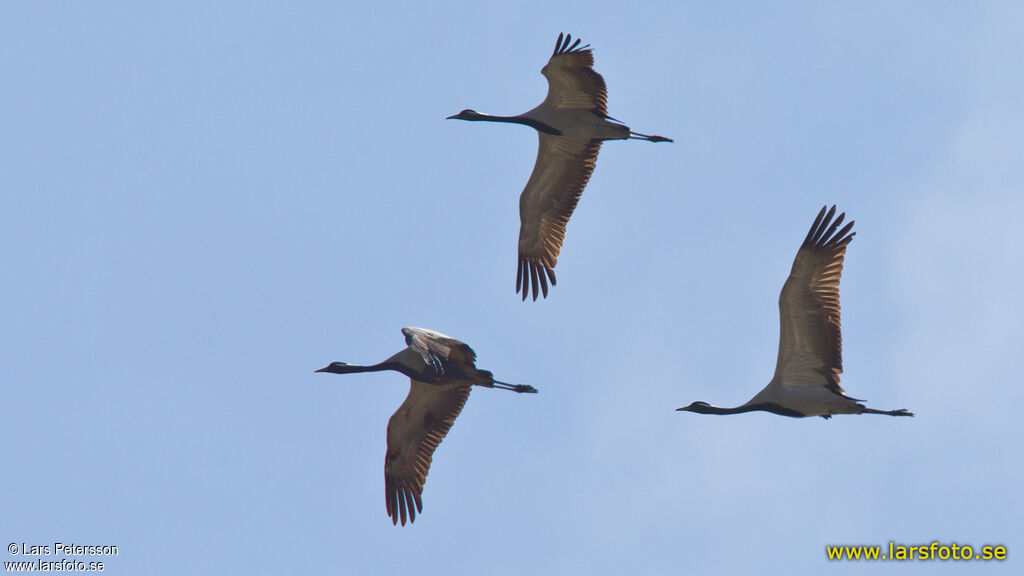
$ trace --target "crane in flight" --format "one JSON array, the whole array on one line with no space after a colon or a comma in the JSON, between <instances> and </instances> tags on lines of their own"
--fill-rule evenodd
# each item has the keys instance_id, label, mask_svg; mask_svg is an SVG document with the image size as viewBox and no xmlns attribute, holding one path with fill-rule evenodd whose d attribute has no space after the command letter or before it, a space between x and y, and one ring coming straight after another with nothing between
<instances>
[{"instance_id":1,"label":"crane in flight","mask_svg":"<svg viewBox=\"0 0 1024 576\"><path fill-rule=\"evenodd\" d=\"M446 435L465 404L472 386L505 389L520 393L537 393L533 386L508 384L494 379L492 373L475 367L475 352L465 343L435 331L407 326L402 330L408 346L380 363L366 366L335 362L315 372L343 374L394 370L407 376L411 379L410 393L388 422L385 467L386 509L394 524L414 521L417 513L422 511L422 492L434 452Z\"/></svg>"},{"instance_id":2,"label":"crane in flight","mask_svg":"<svg viewBox=\"0 0 1024 576\"><path fill-rule=\"evenodd\" d=\"M653 142L673 142L668 138L637 133L608 115L605 79L593 69L594 58L589 45L580 46L581 41L559 33L553 54L541 71L548 81L548 94L540 105L518 116L491 116L468 109L447 118L453 119L524 124L537 130L539 137L538 154L533 171L520 197L520 228L516 290L525 302L531 289L535 301L540 291L546 299L549 281L553 287L556 283L554 270L564 238L567 224L593 171L601 144L605 140L638 139Z\"/></svg>"},{"instance_id":3,"label":"crane in flight","mask_svg":"<svg viewBox=\"0 0 1024 576\"><path fill-rule=\"evenodd\" d=\"M846 248L853 238L853 220L837 232L845 217L844 212L833 221L836 209L834 205L827 212L824 206L818 214L796 256L789 276L780 294L780 340L776 371L770 383L746 403L734 408L723 408L699 401L676 410L706 414L727 415L761 410L791 417L820 416L827 419L836 414L878 414L894 416L914 416L905 409L887 411L868 408L857 399L847 396L839 383L842 364L839 287Z\"/></svg>"}]
</instances>

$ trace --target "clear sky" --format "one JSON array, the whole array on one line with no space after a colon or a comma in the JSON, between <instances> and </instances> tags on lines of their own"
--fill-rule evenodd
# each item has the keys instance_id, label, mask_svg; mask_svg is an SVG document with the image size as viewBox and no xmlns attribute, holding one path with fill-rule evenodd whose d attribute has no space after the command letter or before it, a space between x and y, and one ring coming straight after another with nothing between
<instances>
[{"instance_id":1,"label":"clear sky","mask_svg":"<svg viewBox=\"0 0 1024 576\"><path fill-rule=\"evenodd\" d=\"M612 3L491 2L487 3L19 2L0 7L0 302L1 450L0 543L118 545L107 574L739 574L966 573L956 563L829 563L826 544L1005 544L1011 560L971 570L987 574L1019 573L1024 548L1021 433L1024 252L1024 9L1017 3ZM514 292L519 194L535 161L537 136L528 127L443 120L464 108L504 115L524 112L542 101L547 85L539 72L561 31L589 41L609 89L609 113L638 131L674 137L676 143L607 142L568 231L548 300L522 303ZM797 420L762 413L723 417L674 412L695 399L729 407L744 402L769 381L775 367L779 293L800 242L821 205L834 203L857 222L841 286L846 390L878 409L910 408L918 417L846 416ZM331 361L376 363L404 346L400 327L430 327L468 342L498 379L537 386L537 396L477 388L434 459L416 524L396 529L385 514L383 472L386 421L408 392L408 379L395 373L346 376L313 373Z\"/></svg>"}]
</instances>

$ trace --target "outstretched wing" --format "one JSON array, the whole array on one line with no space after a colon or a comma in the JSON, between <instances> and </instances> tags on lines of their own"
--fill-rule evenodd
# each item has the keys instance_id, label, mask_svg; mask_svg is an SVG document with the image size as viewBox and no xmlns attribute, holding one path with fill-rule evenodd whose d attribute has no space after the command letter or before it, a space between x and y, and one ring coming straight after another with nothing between
<instances>
[{"instance_id":1,"label":"outstretched wing","mask_svg":"<svg viewBox=\"0 0 1024 576\"><path fill-rule=\"evenodd\" d=\"M547 297L548 283L556 285L554 269L564 239L566 226L594 169L601 141L552 135L539 131L539 144L537 160L532 174L520 198L521 224L516 288L525 301L532 287L534 301L540 293ZM556 110L588 110L603 118L607 118L607 89L603 78L593 70L593 54L588 45L580 46L581 41L560 33L549 62L541 69L549 84L547 96L541 106Z\"/></svg>"},{"instance_id":2,"label":"outstretched wing","mask_svg":"<svg viewBox=\"0 0 1024 576\"><path fill-rule=\"evenodd\" d=\"M570 138L539 133L538 155L533 172L520 197L520 214L521 222L516 289L526 299L532 287L534 301L538 296L538 289L547 297L548 283L556 284L554 269L565 236L566 226L593 171L601 144L600 140Z\"/></svg>"},{"instance_id":3,"label":"outstretched wing","mask_svg":"<svg viewBox=\"0 0 1024 576\"><path fill-rule=\"evenodd\" d=\"M593 54L588 45L580 46L580 39L573 41L571 35L559 34L553 54L548 63L541 70L549 82L549 89L544 104L557 109L576 109L593 110L603 118L607 116L607 90L603 77L593 70Z\"/></svg>"},{"instance_id":4,"label":"outstretched wing","mask_svg":"<svg viewBox=\"0 0 1024 576\"><path fill-rule=\"evenodd\" d=\"M832 221L836 209L833 205L827 212L825 207L819 212L795 258L791 273L780 294L780 343L776 371L771 384L787 386L823 386L837 393L844 393L839 383L842 370L842 350L839 287L846 248L856 233L850 231L854 222L850 222L837 232L845 217L845 212Z\"/></svg>"},{"instance_id":5,"label":"outstretched wing","mask_svg":"<svg viewBox=\"0 0 1024 576\"><path fill-rule=\"evenodd\" d=\"M411 380L410 392L404 402L389 420L387 431L387 451L385 461L385 476L386 510L395 525L400 521L404 527L407 518L413 522L417 513L422 511L422 491L432 460L432 455L449 430L462 409L470 393L471 385L439 386Z\"/></svg>"},{"instance_id":6,"label":"outstretched wing","mask_svg":"<svg viewBox=\"0 0 1024 576\"><path fill-rule=\"evenodd\" d=\"M475 366L475 353L469 346L462 342L439 332L423 328L413 327L404 327L401 332L405 335L407 345L421 356L426 364L434 367L437 372L444 373L446 366L454 365L465 366Z\"/></svg>"}]
</instances>

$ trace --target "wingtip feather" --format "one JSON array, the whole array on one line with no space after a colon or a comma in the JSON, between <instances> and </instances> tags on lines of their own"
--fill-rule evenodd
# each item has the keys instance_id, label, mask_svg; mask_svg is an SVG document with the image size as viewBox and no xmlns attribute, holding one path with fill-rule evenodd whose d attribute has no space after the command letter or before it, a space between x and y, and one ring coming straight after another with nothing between
<instances>
[{"instance_id":1,"label":"wingtip feather","mask_svg":"<svg viewBox=\"0 0 1024 576\"><path fill-rule=\"evenodd\" d=\"M854 220L849 221L839 230L839 226L843 224L846 216L845 211L834 217L837 209L835 205L822 207L811 226L802 246L808 247L815 246L830 246L843 247L851 241L856 232L852 232L852 228L855 222Z\"/></svg>"},{"instance_id":2,"label":"wingtip feather","mask_svg":"<svg viewBox=\"0 0 1024 576\"><path fill-rule=\"evenodd\" d=\"M558 39L556 41L555 47L552 56L553 57L559 53L563 40L563 33L559 33Z\"/></svg>"},{"instance_id":3,"label":"wingtip feather","mask_svg":"<svg viewBox=\"0 0 1024 576\"><path fill-rule=\"evenodd\" d=\"M533 300L536 301L538 297L538 277L535 263L529 262L528 267L530 272L531 280L531 284L533 292Z\"/></svg>"},{"instance_id":4,"label":"wingtip feather","mask_svg":"<svg viewBox=\"0 0 1024 576\"><path fill-rule=\"evenodd\" d=\"M552 56L553 57L563 54L586 51L590 49L590 45L588 44L580 46L582 40L578 38L573 41L572 35L568 33L559 33L559 35Z\"/></svg>"},{"instance_id":5,"label":"wingtip feather","mask_svg":"<svg viewBox=\"0 0 1024 576\"><path fill-rule=\"evenodd\" d=\"M532 298L535 302L539 297L547 298L550 284L551 287L558 285L554 270L542 264L520 258L517 268L516 279L516 292L521 294L523 302L530 296L532 290Z\"/></svg>"}]
</instances>

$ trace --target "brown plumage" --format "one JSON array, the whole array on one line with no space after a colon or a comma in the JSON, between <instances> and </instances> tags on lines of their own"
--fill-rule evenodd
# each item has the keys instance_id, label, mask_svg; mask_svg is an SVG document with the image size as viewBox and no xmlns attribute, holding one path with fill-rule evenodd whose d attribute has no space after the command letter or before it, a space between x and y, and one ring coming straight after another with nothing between
<instances>
[{"instance_id":1,"label":"brown plumage","mask_svg":"<svg viewBox=\"0 0 1024 576\"><path fill-rule=\"evenodd\" d=\"M601 140L571 139L541 134L537 161L533 172L520 198L520 214L521 222L516 290L526 299L532 287L534 301L541 292L546 297L548 292L547 279L552 285L556 284L554 269L565 235L568 222L595 167L596 160L601 144ZM561 161L552 162L555 157Z\"/></svg>"},{"instance_id":2,"label":"brown plumage","mask_svg":"<svg viewBox=\"0 0 1024 576\"><path fill-rule=\"evenodd\" d=\"M588 45L580 46L580 40L560 34L549 62L541 69L549 84L547 97L538 107L518 116L506 117L481 114L472 110L465 110L449 118L466 120L520 123L536 128L539 136L538 154L534 169L520 197L520 228L516 289L525 301L532 288L534 301L540 293L546 298L549 284L556 285L554 270L565 235L567 224L593 171L602 141L633 138L657 142L672 142L667 138L636 133L607 116L607 90L603 77L593 70L593 54Z\"/></svg>"},{"instance_id":3,"label":"brown plumage","mask_svg":"<svg viewBox=\"0 0 1024 576\"><path fill-rule=\"evenodd\" d=\"M395 522L400 518L404 526L407 514L410 520L414 522L416 513L422 510L421 495L432 460L433 453L447 434L469 397L471 385L450 385L440 386L412 380L409 395L389 420L387 431L387 449L385 461L385 488L387 513Z\"/></svg>"},{"instance_id":4,"label":"brown plumage","mask_svg":"<svg viewBox=\"0 0 1024 576\"><path fill-rule=\"evenodd\" d=\"M393 370L404 374L411 379L410 391L406 399L389 420L387 431L387 450L385 460L385 479L386 509L394 524L414 521L417 513L422 511L422 492L435 450L447 434L463 407L474 385L520 392L537 393L533 386L509 384L495 380L491 372L475 368L476 354L467 344L438 332L421 328L407 327L402 329L408 346L379 364L364 366L335 362L317 371L341 374Z\"/></svg>"},{"instance_id":5,"label":"brown plumage","mask_svg":"<svg viewBox=\"0 0 1024 576\"><path fill-rule=\"evenodd\" d=\"M560 34L549 62L541 70L549 82L548 93L542 105L554 109L579 109L591 111L602 117L607 117L607 88L603 77L593 69L594 61L593 53L588 44L580 47L581 39L572 42L572 35L566 35L564 40Z\"/></svg>"}]
</instances>

